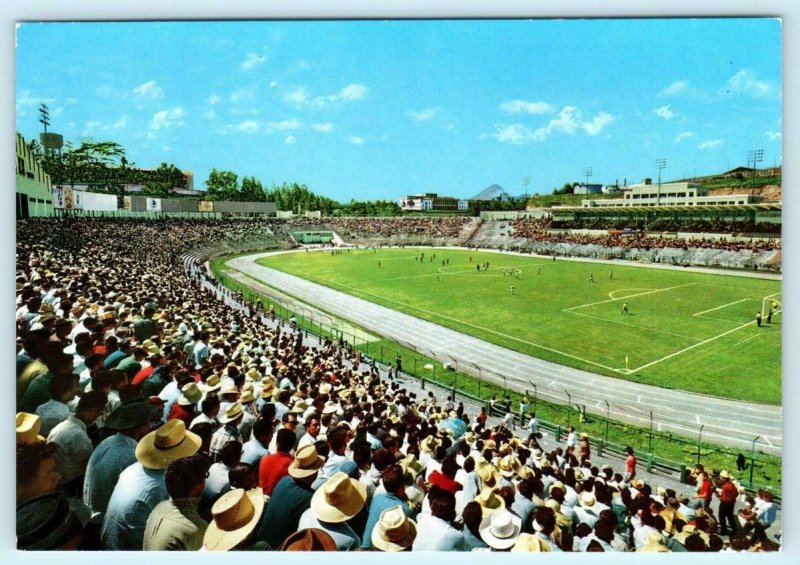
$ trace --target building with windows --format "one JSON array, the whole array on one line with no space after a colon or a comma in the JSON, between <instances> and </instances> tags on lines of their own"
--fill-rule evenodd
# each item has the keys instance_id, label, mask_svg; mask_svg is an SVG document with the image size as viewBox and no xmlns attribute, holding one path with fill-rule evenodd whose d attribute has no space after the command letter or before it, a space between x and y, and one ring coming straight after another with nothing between
<instances>
[{"instance_id":1,"label":"building with windows","mask_svg":"<svg viewBox=\"0 0 800 565\"><path fill-rule=\"evenodd\" d=\"M425 194L409 195L399 198L398 203L399 207L404 211L466 211L469 207L469 200L446 196L439 196L435 193L423 193Z\"/></svg>"},{"instance_id":2,"label":"building with windows","mask_svg":"<svg viewBox=\"0 0 800 565\"><path fill-rule=\"evenodd\" d=\"M630 186L629 190L625 191L622 198L608 199L592 199L582 200L582 207L589 208L642 207L671 206L744 205L757 202L760 198L756 196L745 194L741 194L714 196L705 196L697 184L685 182L665 183L654 185L647 178L644 183Z\"/></svg>"},{"instance_id":3,"label":"building with windows","mask_svg":"<svg viewBox=\"0 0 800 565\"><path fill-rule=\"evenodd\" d=\"M15 145L16 153L16 219L22 219L39 216L52 216L54 212L53 199L53 190L50 177L44 170L41 164L30 149L21 134L17 132Z\"/></svg>"}]
</instances>

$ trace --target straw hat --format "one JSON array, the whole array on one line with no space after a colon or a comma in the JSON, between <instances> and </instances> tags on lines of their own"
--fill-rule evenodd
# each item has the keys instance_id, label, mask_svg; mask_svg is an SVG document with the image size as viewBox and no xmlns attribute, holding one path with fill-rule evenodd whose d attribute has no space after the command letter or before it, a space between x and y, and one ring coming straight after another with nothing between
<instances>
[{"instance_id":1,"label":"straw hat","mask_svg":"<svg viewBox=\"0 0 800 565\"><path fill-rule=\"evenodd\" d=\"M516 542L521 530L521 518L504 508L484 517L480 525L479 530L481 537L486 544L495 549L507 549L513 546Z\"/></svg>"},{"instance_id":2,"label":"straw hat","mask_svg":"<svg viewBox=\"0 0 800 565\"><path fill-rule=\"evenodd\" d=\"M220 397L227 394L239 394L240 392L236 385L232 379L226 378L224 382L221 385L221 389L219 393Z\"/></svg>"},{"instance_id":3,"label":"straw hat","mask_svg":"<svg viewBox=\"0 0 800 565\"><path fill-rule=\"evenodd\" d=\"M495 450L497 446L495 440L491 439L489 439L484 442L484 449Z\"/></svg>"},{"instance_id":4,"label":"straw hat","mask_svg":"<svg viewBox=\"0 0 800 565\"><path fill-rule=\"evenodd\" d=\"M280 548L280 551L337 551L336 541L326 531L315 528L307 528L294 533L286 538Z\"/></svg>"},{"instance_id":5,"label":"straw hat","mask_svg":"<svg viewBox=\"0 0 800 565\"><path fill-rule=\"evenodd\" d=\"M644 543L640 551L643 552L669 552L670 550L666 546L663 536L660 532L654 531L646 536Z\"/></svg>"},{"instance_id":6,"label":"straw hat","mask_svg":"<svg viewBox=\"0 0 800 565\"><path fill-rule=\"evenodd\" d=\"M178 404L186 406L193 405L200 401L202 397L202 393L196 383L190 382L185 385L181 388L182 393L178 400Z\"/></svg>"},{"instance_id":7,"label":"straw hat","mask_svg":"<svg viewBox=\"0 0 800 565\"><path fill-rule=\"evenodd\" d=\"M517 475L520 480L527 480L533 476L533 472L531 468L526 465L520 467L517 471Z\"/></svg>"},{"instance_id":8,"label":"straw hat","mask_svg":"<svg viewBox=\"0 0 800 565\"><path fill-rule=\"evenodd\" d=\"M579 437L582 439L588 439L589 437L588 433L582 432Z\"/></svg>"},{"instance_id":9,"label":"straw hat","mask_svg":"<svg viewBox=\"0 0 800 565\"><path fill-rule=\"evenodd\" d=\"M204 385L203 384L203 388L206 393L215 391L220 389L222 385L221 386L221 381L219 375L215 374L211 374L207 379Z\"/></svg>"},{"instance_id":10,"label":"straw hat","mask_svg":"<svg viewBox=\"0 0 800 565\"><path fill-rule=\"evenodd\" d=\"M235 420L243 414L243 407L241 402L237 401L238 402L231 403L226 409L224 413L219 415L218 419L221 424L226 424Z\"/></svg>"},{"instance_id":11,"label":"straw hat","mask_svg":"<svg viewBox=\"0 0 800 565\"><path fill-rule=\"evenodd\" d=\"M407 516L403 510L401 505L397 505L383 511L380 515L379 520L372 531L371 539L373 546L383 551L389 552L402 551L409 547L413 542L416 536L416 523Z\"/></svg>"},{"instance_id":12,"label":"straw hat","mask_svg":"<svg viewBox=\"0 0 800 565\"><path fill-rule=\"evenodd\" d=\"M426 436L420 443L420 450L426 453L433 454L439 445L439 441L433 436Z\"/></svg>"},{"instance_id":13,"label":"straw hat","mask_svg":"<svg viewBox=\"0 0 800 565\"><path fill-rule=\"evenodd\" d=\"M728 479L730 478L730 474L725 470L723 470L719 473L719 477L723 479Z\"/></svg>"},{"instance_id":14,"label":"straw hat","mask_svg":"<svg viewBox=\"0 0 800 565\"><path fill-rule=\"evenodd\" d=\"M316 473L321 468L324 463L324 459L318 455L315 445L306 445L298 450L295 457L289 465L288 474L293 477L298 478L303 478L308 477Z\"/></svg>"},{"instance_id":15,"label":"straw hat","mask_svg":"<svg viewBox=\"0 0 800 565\"><path fill-rule=\"evenodd\" d=\"M545 541L538 536L526 533L521 533L518 537L515 544L511 550L511 552L551 552L552 550L551 546Z\"/></svg>"},{"instance_id":16,"label":"straw hat","mask_svg":"<svg viewBox=\"0 0 800 565\"><path fill-rule=\"evenodd\" d=\"M515 459L512 455L508 455L501 458L498 465L498 469L500 474L504 477L508 478L512 478L516 471Z\"/></svg>"},{"instance_id":17,"label":"straw hat","mask_svg":"<svg viewBox=\"0 0 800 565\"><path fill-rule=\"evenodd\" d=\"M564 485L561 481L554 481L556 482L552 483L548 489L548 494L552 494L553 489L557 489L556 488L560 490L564 493L566 493L566 489Z\"/></svg>"},{"instance_id":18,"label":"straw hat","mask_svg":"<svg viewBox=\"0 0 800 565\"><path fill-rule=\"evenodd\" d=\"M596 502L595 496L590 492L586 491L586 492L581 493L579 500L580 505L585 508L589 508L593 507Z\"/></svg>"},{"instance_id":19,"label":"straw hat","mask_svg":"<svg viewBox=\"0 0 800 565\"><path fill-rule=\"evenodd\" d=\"M179 419L173 419L164 424L156 430L144 436L137 444L135 454L138 461L145 467L153 469L163 469L176 460L193 455L199 449L202 442L201 438L192 432L187 430L183 421Z\"/></svg>"},{"instance_id":20,"label":"straw hat","mask_svg":"<svg viewBox=\"0 0 800 565\"><path fill-rule=\"evenodd\" d=\"M409 474L415 479L423 469L422 465L417 459L414 453L409 453L402 459L398 463L404 472L404 474Z\"/></svg>"},{"instance_id":21,"label":"straw hat","mask_svg":"<svg viewBox=\"0 0 800 565\"><path fill-rule=\"evenodd\" d=\"M264 508L265 499L261 488L256 488L251 490L235 489L224 494L215 502L212 508L213 521L209 524L204 536L204 547L211 551L226 551L234 548L248 537L258 524Z\"/></svg>"},{"instance_id":22,"label":"straw hat","mask_svg":"<svg viewBox=\"0 0 800 565\"><path fill-rule=\"evenodd\" d=\"M481 507L483 512L483 516L486 517L504 507L504 503L502 499L496 495L493 489L485 486L478 495L474 499Z\"/></svg>"},{"instance_id":23,"label":"straw hat","mask_svg":"<svg viewBox=\"0 0 800 565\"><path fill-rule=\"evenodd\" d=\"M256 368L252 367L245 373L246 379L250 379L254 381L260 380L262 378L260 373Z\"/></svg>"},{"instance_id":24,"label":"straw hat","mask_svg":"<svg viewBox=\"0 0 800 565\"><path fill-rule=\"evenodd\" d=\"M330 400L325 403L321 414L326 414L337 413L340 407L335 401Z\"/></svg>"},{"instance_id":25,"label":"straw hat","mask_svg":"<svg viewBox=\"0 0 800 565\"><path fill-rule=\"evenodd\" d=\"M366 485L357 480L350 478L346 473L339 471L327 480L313 495L311 501L311 508L320 521L335 523L343 522L355 516L363 507L366 501Z\"/></svg>"},{"instance_id":26,"label":"straw hat","mask_svg":"<svg viewBox=\"0 0 800 565\"><path fill-rule=\"evenodd\" d=\"M329 394L332 388L330 383L328 382L324 382L320 385L319 390L319 394Z\"/></svg>"},{"instance_id":27,"label":"straw hat","mask_svg":"<svg viewBox=\"0 0 800 565\"><path fill-rule=\"evenodd\" d=\"M262 398L271 398L273 393L275 389L275 383L273 379L269 377L265 377L261 382L262 387L261 394Z\"/></svg>"},{"instance_id":28,"label":"straw hat","mask_svg":"<svg viewBox=\"0 0 800 565\"><path fill-rule=\"evenodd\" d=\"M40 416L24 412L16 413L16 439L17 443L23 443L27 444L34 443L38 441L47 441L44 437L39 434L41 423Z\"/></svg>"},{"instance_id":29,"label":"straw hat","mask_svg":"<svg viewBox=\"0 0 800 565\"><path fill-rule=\"evenodd\" d=\"M290 411L295 414L303 414L309 407L307 403L303 400L299 400L295 402Z\"/></svg>"},{"instance_id":30,"label":"straw hat","mask_svg":"<svg viewBox=\"0 0 800 565\"><path fill-rule=\"evenodd\" d=\"M239 401L243 405L251 403L255 401L255 397L252 389L244 389Z\"/></svg>"},{"instance_id":31,"label":"straw hat","mask_svg":"<svg viewBox=\"0 0 800 565\"><path fill-rule=\"evenodd\" d=\"M478 467L477 473L483 485L491 487L498 487L500 483L501 479L500 475L495 467L491 463L485 462Z\"/></svg>"}]
</instances>

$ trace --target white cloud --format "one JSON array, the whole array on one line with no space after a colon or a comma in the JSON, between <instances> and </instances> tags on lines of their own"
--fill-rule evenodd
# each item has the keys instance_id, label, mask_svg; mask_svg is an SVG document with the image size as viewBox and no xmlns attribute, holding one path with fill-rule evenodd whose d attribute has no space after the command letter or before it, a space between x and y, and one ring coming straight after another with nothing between
<instances>
[{"instance_id":1,"label":"white cloud","mask_svg":"<svg viewBox=\"0 0 800 565\"><path fill-rule=\"evenodd\" d=\"M210 105L214 105L218 104L221 100L220 96L216 95L217 94L213 94L208 97L207 102Z\"/></svg>"},{"instance_id":2,"label":"white cloud","mask_svg":"<svg viewBox=\"0 0 800 565\"><path fill-rule=\"evenodd\" d=\"M408 111L409 116L416 121L428 121L434 118L436 114L437 110L433 108L430 108L419 111Z\"/></svg>"},{"instance_id":3,"label":"white cloud","mask_svg":"<svg viewBox=\"0 0 800 565\"><path fill-rule=\"evenodd\" d=\"M366 86L359 84L352 83L348 85L342 89L339 93L339 98L346 100L359 100L364 98L368 90Z\"/></svg>"},{"instance_id":4,"label":"white cloud","mask_svg":"<svg viewBox=\"0 0 800 565\"><path fill-rule=\"evenodd\" d=\"M586 133L591 136L598 135L605 127L607 125L613 122L616 118L611 114L604 112L600 112L594 116L591 122L585 122L580 125Z\"/></svg>"},{"instance_id":5,"label":"white cloud","mask_svg":"<svg viewBox=\"0 0 800 565\"><path fill-rule=\"evenodd\" d=\"M350 136L349 141L353 144L359 145L364 143L365 141L364 139L358 136Z\"/></svg>"},{"instance_id":6,"label":"white cloud","mask_svg":"<svg viewBox=\"0 0 800 565\"><path fill-rule=\"evenodd\" d=\"M266 61L266 57L250 52L252 53L247 53L245 60L240 64L240 68L244 70L249 70L257 66L262 64Z\"/></svg>"},{"instance_id":7,"label":"white cloud","mask_svg":"<svg viewBox=\"0 0 800 565\"><path fill-rule=\"evenodd\" d=\"M42 98L33 96L30 90L23 90L16 98L17 107L21 109L38 105L43 103L49 105L54 104L57 100L54 98ZM24 115L26 113L21 110L20 113Z\"/></svg>"},{"instance_id":8,"label":"white cloud","mask_svg":"<svg viewBox=\"0 0 800 565\"><path fill-rule=\"evenodd\" d=\"M253 120L245 120L231 127L232 130L244 133L254 133L258 131L260 127L260 122Z\"/></svg>"},{"instance_id":9,"label":"white cloud","mask_svg":"<svg viewBox=\"0 0 800 565\"><path fill-rule=\"evenodd\" d=\"M256 87L249 87L245 88L238 89L231 93L230 98L230 103L237 103L243 101L252 99L256 93Z\"/></svg>"},{"instance_id":10,"label":"white cloud","mask_svg":"<svg viewBox=\"0 0 800 565\"><path fill-rule=\"evenodd\" d=\"M319 123L317 124L312 124L311 126L314 130L319 132L328 133L333 130L333 124L329 123Z\"/></svg>"},{"instance_id":11,"label":"white cloud","mask_svg":"<svg viewBox=\"0 0 800 565\"><path fill-rule=\"evenodd\" d=\"M85 128L88 130L100 129L103 125L101 121L97 120L91 120L86 123Z\"/></svg>"},{"instance_id":12,"label":"white cloud","mask_svg":"<svg viewBox=\"0 0 800 565\"><path fill-rule=\"evenodd\" d=\"M669 96L677 94L686 90L689 85L688 81L683 80L679 80L674 82L670 85L662 90L657 96Z\"/></svg>"},{"instance_id":13,"label":"white cloud","mask_svg":"<svg viewBox=\"0 0 800 565\"><path fill-rule=\"evenodd\" d=\"M301 105L307 102L308 98L305 88L300 87L288 92L284 93L283 98L285 102L296 105Z\"/></svg>"},{"instance_id":14,"label":"white cloud","mask_svg":"<svg viewBox=\"0 0 800 565\"><path fill-rule=\"evenodd\" d=\"M778 131L768 131L766 132L765 132L767 137L770 141L774 141L782 138L782 133Z\"/></svg>"},{"instance_id":15,"label":"white cloud","mask_svg":"<svg viewBox=\"0 0 800 565\"><path fill-rule=\"evenodd\" d=\"M148 137L152 138L155 137L157 131L177 126L182 126L186 123L181 119L185 117L185 112L182 107L178 106L171 109L162 110L154 114L149 127Z\"/></svg>"},{"instance_id":16,"label":"white cloud","mask_svg":"<svg viewBox=\"0 0 800 565\"><path fill-rule=\"evenodd\" d=\"M84 135L87 135L92 132L116 130L124 129L127 125L127 116L123 116L113 123L108 123L98 120L91 120L86 123L84 127Z\"/></svg>"},{"instance_id":17,"label":"white cloud","mask_svg":"<svg viewBox=\"0 0 800 565\"><path fill-rule=\"evenodd\" d=\"M716 139L714 140L710 140L704 141L698 144L698 149L705 150L712 150L716 149L722 145L723 141L720 139Z\"/></svg>"},{"instance_id":18,"label":"white cloud","mask_svg":"<svg viewBox=\"0 0 800 565\"><path fill-rule=\"evenodd\" d=\"M64 108L62 107L56 107L51 109L49 113L51 118L53 117L57 117L63 114Z\"/></svg>"},{"instance_id":19,"label":"white cloud","mask_svg":"<svg viewBox=\"0 0 800 565\"><path fill-rule=\"evenodd\" d=\"M204 113L204 117L207 119L215 119L217 115L215 111L213 109L209 109Z\"/></svg>"},{"instance_id":20,"label":"white cloud","mask_svg":"<svg viewBox=\"0 0 800 565\"><path fill-rule=\"evenodd\" d=\"M140 97L145 98L158 99L163 97L164 93L155 80L146 82L133 89L133 93Z\"/></svg>"},{"instance_id":21,"label":"white cloud","mask_svg":"<svg viewBox=\"0 0 800 565\"><path fill-rule=\"evenodd\" d=\"M536 139L541 140L546 138L554 132L561 132L573 135L580 125L581 114L578 108L571 106L565 106L560 112L558 116L550 121L547 126L541 127L535 130L533 134Z\"/></svg>"},{"instance_id":22,"label":"white cloud","mask_svg":"<svg viewBox=\"0 0 800 565\"><path fill-rule=\"evenodd\" d=\"M654 110L653 112L658 116L662 118L667 120L671 119L676 116L671 110L669 105L665 105Z\"/></svg>"},{"instance_id":23,"label":"white cloud","mask_svg":"<svg viewBox=\"0 0 800 565\"><path fill-rule=\"evenodd\" d=\"M533 133L527 128L521 124L513 124L502 126L496 125L496 132L492 136L502 143L521 144L533 137Z\"/></svg>"},{"instance_id":24,"label":"white cloud","mask_svg":"<svg viewBox=\"0 0 800 565\"><path fill-rule=\"evenodd\" d=\"M79 99L72 97L65 99L65 103L70 105L77 104L79 101Z\"/></svg>"},{"instance_id":25,"label":"white cloud","mask_svg":"<svg viewBox=\"0 0 800 565\"><path fill-rule=\"evenodd\" d=\"M693 133L692 132L684 131L679 134L676 137L674 141L675 144L679 143L685 139L687 139L693 137Z\"/></svg>"},{"instance_id":26,"label":"white cloud","mask_svg":"<svg viewBox=\"0 0 800 565\"><path fill-rule=\"evenodd\" d=\"M545 102L531 102L520 100L514 100L501 104L500 109L505 112L510 113L546 114L553 111L553 107L549 104Z\"/></svg>"},{"instance_id":27,"label":"white cloud","mask_svg":"<svg viewBox=\"0 0 800 565\"><path fill-rule=\"evenodd\" d=\"M270 122L267 126L270 131L278 131L295 130L300 128L303 124L298 120L293 118L279 122Z\"/></svg>"},{"instance_id":28,"label":"white cloud","mask_svg":"<svg viewBox=\"0 0 800 565\"><path fill-rule=\"evenodd\" d=\"M753 72L745 68L740 70L732 77L728 80L728 92L732 94L740 94L756 98L772 98L780 95L777 85L769 81L759 80Z\"/></svg>"},{"instance_id":29,"label":"white cloud","mask_svg":"<svg viewBox=\"0 0 800 565\"><path fill-rule=\"evenodd\" d=\"M294 144L296 140L295 136L293 135L289 135L285 138L284 143L287 144Z\"/></svg>"},{"instance_id":30,"label":"white cloud","mask_svg":"<svg viewBox=\"0 0 800 565\"><path fill-rule=\"evenodd\" d=\"M127 123L127 116L123 116L111 125L112 130L113 129L122 129L126 127Z\"/></svg>"},{"instance_id":31,"label":"white cloud","mask_svg":"<svg viewBox=\"0 0 800 565\"><path fill-rule=\"evenodd\" d=\"M167 152L169 152L171 150L171 146L167 145L163 145L162 147L162 151Z\"/></svg>"},{"instance_id":32,"label":"white cloud","mask_svg":"<svg viewBox=\"0 0 800 565\"><path fill-rule=\"evenodd\" d=\"M274 88L278 86L278 82L276 81L272 81L269 83L269 87L272 88Z\"/></svg>"}]
</instances>

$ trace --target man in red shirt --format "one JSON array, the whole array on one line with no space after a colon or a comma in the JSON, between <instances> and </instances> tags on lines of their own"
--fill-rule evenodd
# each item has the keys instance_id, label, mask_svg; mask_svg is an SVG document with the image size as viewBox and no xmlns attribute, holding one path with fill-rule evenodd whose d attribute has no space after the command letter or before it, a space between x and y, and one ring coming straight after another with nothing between
<instances>
[{"instance_id":1,"label":"man in red shirt","mask_svg":"<svg viewBox=\"0 0 800 565\"><path fill-rule=\"evenodd\" d=\"M734 507L739 494L736 486L731 480L730 476L726 470L720 472L721 485L718 491L718 496L720 501L719 508L719 516L720 532L722 536L731 535L735 535L738 531L738 521L734 513ZM728 530L728 523L730 526L730 533Z\"/></svg>"},{"instance_id":2,"label":"man in red shirt","mask_svg":"<svg viewBox=\"0 0 800 565\"><path fill-rule=\"evenodd\" d=\"M296 442L296 434L291 430L284 428L278 430L276 438L277 453L264 455L259 464L259 485L263 490L264 494L271 495L274 488L280 479L287 475L289 467L293 459L291 452Z\"/></svg>"},{"instance_id":3,"label":"man in red shirt","mask_svg":"<svg viewBox=\"0 0 800 565\"><path fill-rule=\"evenodd\" d=\"M459 467L454 456L449 456L444 458L442 464L441 471L436 470L431 473L428 480L430 484L435 485L454 494L458 491L463 489L463 485L454 479Z\"/></svg>"}]
</instances>

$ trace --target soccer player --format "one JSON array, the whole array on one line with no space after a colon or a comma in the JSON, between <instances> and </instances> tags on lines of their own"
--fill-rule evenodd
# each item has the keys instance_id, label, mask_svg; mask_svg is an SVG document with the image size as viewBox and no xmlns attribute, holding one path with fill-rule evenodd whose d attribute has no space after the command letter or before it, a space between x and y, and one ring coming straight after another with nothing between
<instances>
[{"instance_id":1,"label":"soccer player","mask_svg":"<svg viewBox=\"0 0 800 565\"><path fill-rule=\"evenodd\" d=\"M515 287L512 283L512 285L510 285L510 292L512 296L515 295Z\"/></svg>"},{"instance_id":2,"label":"soccer player","mask_svg":"<svg viewBox=\"0 0 800 565\"><path fill-rule=\"evenodd\" d=\"M595 281L593 275L593 273L590 273L589 277L589 281L590 283L594 283Z\"/></svg>"},{"instance_id":3,"label":"soccer player","mask_svg":"<svg viewBox=\"0 0 800 565\"><path fill-rule=\"evenodd\" d=\"M758 327L761 327L762 325L762 315L761 311L758 311L756 314L756 322Z\"/></svg>"},{"instance_id":4,"label":"soccer player","mask_svg":"<svg viewBox=\"0 0 800 565\"><path fill-rule=\"evenodd\" d=\"M628 314L628 303L626 302L624 302L622 306L621 313L624 314Z\"/></svg>"},{"instance_id":5,"label":"soccer player","mask_svg":"<svg viewBox=\"0 0 800 565\"><path fill-rule=\"evenodd\" d=\"M766 320L768 324L771 324L771 322L773 314L773 309L771 306L768 312Z\"/></svg>"},{"instance_id":6,"label":"soccer player","mask_svg":"<svg viewBox=\"0 0 800 565\"><path fill-rule=\"evenodd\" d=\"M613 279L613 270L610 270L609 273L609 279Z\"/></svg>"},{"instance_id":7,"label":"soccer player","mask_svg":"<svg viewBox=\"0 0 800 565\"><path fill-rule=\"evenodd\" d=\"M542 270L541 272L541 267L539 267L541 266L537 267L537 274L541 274Z\"/></svg>"}]
</instances>

